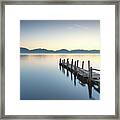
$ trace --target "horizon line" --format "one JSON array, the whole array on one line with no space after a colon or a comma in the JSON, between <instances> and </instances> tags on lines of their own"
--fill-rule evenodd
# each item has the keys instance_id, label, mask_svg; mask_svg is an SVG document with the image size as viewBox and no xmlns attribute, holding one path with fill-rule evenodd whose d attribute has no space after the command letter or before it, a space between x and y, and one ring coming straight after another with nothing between
<instances>
[{"instance_id":1,"label":"horizon line","mask_svg":"<svg viewBox=\"0 0 120 120\"><path fill-rule=\"evenodd\" d=\"M99 50L100 52L100 49L71 49L71 50L64 48L54 50L52 49L42 48L38 47L40 48L36 48L30 49L26 47L19 47L21 48L25 48L29 50L42 49L51 50L55 51L64 49L69 51L74 50L89 50L87 51L94 50Z\"/></svg>"}]
</instances>

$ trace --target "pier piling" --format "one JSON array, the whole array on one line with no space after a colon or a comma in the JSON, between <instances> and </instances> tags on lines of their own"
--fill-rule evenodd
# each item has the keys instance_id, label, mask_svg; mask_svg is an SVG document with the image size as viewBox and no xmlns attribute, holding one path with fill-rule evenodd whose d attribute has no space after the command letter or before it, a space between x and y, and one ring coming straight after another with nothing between
<instances>
[{"instance_id":1,"label":"pier piling","mask_svg":"<svg viewBox=\"0 0 120 120\"><path fill-rule=\"evenodd\" d=\"M77 60L77 68L78 66L79 60Z\"/></svg>"},{"instance_id":2,"label":"pier piling","mask_svg":"<svg viewBox=\"0 0 120 120\"><path fill-rule=\"evenodd\" d=\"M90 68L90 61L88 61L88 71Z\"/></svg>"},{"instance_id":3,"label":"pier piling","mask_svg":"<svg viewBox=\"0 0 120 120\"><path fill-rule=\"evenodd\" d=\"M84 69L84 61L82 61L82 69Z\"/></svg>"},{"instance_id":4,"label":"pier piling","mask_svg":"<svg viewBox=\"0 0 120 120\"><path fill-rule=\"evenodd\" d=\"M76 69L76 60L74 65L75 71Z\"/></svg>"},{"instance_id":5,"label":"pier piling","mask_svg":"<svg viewBox=\"0 0 120 120\"><path fill-rule=\"evenodd\" d=\"M90 79L92 79L92 67L90 67Z\"/></svg>"},{"instance_id":6,"label":"pier piling","mask_svg":"<svg viewBox=\"0 0 120 120\"><path fill-rule=\"evenodd\" d=\"M61 59L60 57L59 64L61 64Z\"/></svg>"},{"instance_id":7,"label":"pier piling","mask_svg":"<svg viewBox=\"0 0 120 120\"><path fill-rule=\"evenodd\" d=\"M69 59L67 59L67 68L69 64Z\"/></svg>"},{"instance_id":8,"label":"pier piling","mask_svg":"<svg viewBox=\"0 0 120 120\"><path fill-rule=\"evenodd\" d=\"M71 70L73 66L73 60L72 58L71 65Z\"/></svg>"},{"instance_id":9,"label":"pier piling","mask_svg":"<svg viewBox=\"0 0 120 120\"><path fill-rule=\"evenodd\" d=\"M64 62L65 64L65 59L63 60Z\"/></svg>"}]
</instances>

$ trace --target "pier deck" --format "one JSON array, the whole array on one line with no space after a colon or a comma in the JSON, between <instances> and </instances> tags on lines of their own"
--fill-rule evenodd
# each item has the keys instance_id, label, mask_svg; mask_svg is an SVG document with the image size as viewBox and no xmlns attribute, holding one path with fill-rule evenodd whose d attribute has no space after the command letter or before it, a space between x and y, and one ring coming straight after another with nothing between
<instances>
[{"instance_id":1,"label":"pier deck","mask_svg":"<svg viewBox=\"0 0 120 120\"><path fill-rule=\"evenodd\" d=\"M66 63L65 64L65 59L61 61L61 58L59 64L59 65L65 68L71 72L75 74L77 75L75 76L86 78L94 82L98 82L99 84L100 80L100 74L97 72L93 72L96 71L100 71L100 70L92 68L91 66L90 68L90 61L88 61L88 70L84 69L84 60L82 63L82 67L78 67L78 60L74 62L76 63L73 65L73 60L72 58L71 65L68 60L68 58Z\"/></svg>"}]
</instances>

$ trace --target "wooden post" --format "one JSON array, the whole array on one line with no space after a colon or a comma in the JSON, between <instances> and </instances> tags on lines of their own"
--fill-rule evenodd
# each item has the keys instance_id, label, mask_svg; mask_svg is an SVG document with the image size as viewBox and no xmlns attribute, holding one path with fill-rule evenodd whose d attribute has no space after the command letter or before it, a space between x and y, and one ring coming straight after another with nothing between
<instances>
[{"instance_id":1,"label":"wooden post","mask_svg":"<svg viewBox=\"0 0 120 120\"><path fill-rule=\"evenodd\" d=\"M76 71L76 62L75 60L75 64L74 67Z\"/></svg>"},{"instance_id":2,"label":"wooden post","mask_svg":"<svg viewBox=\"0 0 120 120\"><path fill-rule=\"evenodd\" d=\"M65 59L63 60L64 62L65 65Z\"/></svg>"},{"instance_id":3,"label":"wooden post","mask_svg":"<svg viewBox=\"0 0 120 120\"><path fill-rule=\"evenodd\" d=\"M92 67L90 67L90 79L92 79Z\"/></svg>"},{"instance_id":4,"label":"wooden post","mask_svg":"<svg viewBox=\"0 0 120 120\"><path fill-rule=\"evenodd\" d=\"M59 63L61 66L61 59L60 57Z\"/></svg>"},{"instance_id":5,"label":"wooden post","mask_svg":"<svg viewBox=\"0 0 120 120\"><path fill-rule=\"evenodd\" d=\"M84 69L84 61L82 61L82 69Z\"/></svg>"},{"instance_id":6,"label":"wooden post","mask_svg":"<svg viewBox=\"0 0 120 120\"><path fill-rule=\"evenodd\" d=\"M71 65L71 70L73 65L73 60L72 58Z\"/></svg>"},{"instance_id":7,"label":"wooden post","mask_svg":"<svg viewBox=\"0 0 120 120\"><path fill-rule=\"evenodd\" d=\"M68 62L68 57L67 59L67 64Z\"/></svg>"},{"instance_id":8,"label":"wooden post","mask_svg":"<svg viewBox=\"0 0 120 120\"><path fill-rule=\"evenodd\" d=\"M90 61L88 61L88 70L90 70Z\"/></svg>"},{"instance_id":9,"label":"wooden post","mask_svg":"<svg viewBox=\"0 0 120 120\"><path fill-rule=\"evenodd\" d=\"M92 67L89 68L89 73L88 84L89 94L89 98L92 98Z\"/></svg>"},{"instance_id":10,"label":"wooden post","mask_svg":"<svg viewBox=\"0 0 120 120\"><path fill-rule=\"evenodd\" d=\"M92 78L92 67L90 67L89 70L89 80L93 79Z\"/></svg>"},{"instance_id":11,"label":"wooden post","mask_svg":"<svg viewBox=\"0 0 120 120\"><path fill-rule=\"evenodd\" d=\"M77 68L78 66L79 60L77 60Z\"/></svg>"},{"instance_id":12,"label":"wooden post","mask_svg":"<svg viewBox=\"0 0 120 120\"><path fill-rule=\"evenodd\" d=\"M67 68L69 63L69 58L67 58Z\"/></svg>"}]
</instances>

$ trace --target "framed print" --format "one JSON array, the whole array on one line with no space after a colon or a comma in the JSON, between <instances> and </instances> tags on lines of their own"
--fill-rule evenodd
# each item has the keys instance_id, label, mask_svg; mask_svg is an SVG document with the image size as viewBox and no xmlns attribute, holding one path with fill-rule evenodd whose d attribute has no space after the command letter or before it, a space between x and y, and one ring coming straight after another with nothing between
<instances>
[{"instance_id":1,"label":"framed print","mask_svg":"<svg viewBox=\"0 0 120 120\"><path fill-rule=\"evenodd\" d=\"M6 119L58 119L58 118L65 119L65 118L70 119L101 119L106 118L119 119L119 95L118 91L119 87L119 69L118 65L119 51L119 2L112 0L110 1L13 1L3 1L1 4L2 13L1 11L1 53L2 51L1 60L1 118Z\"/></svg>"}]
</instances>

